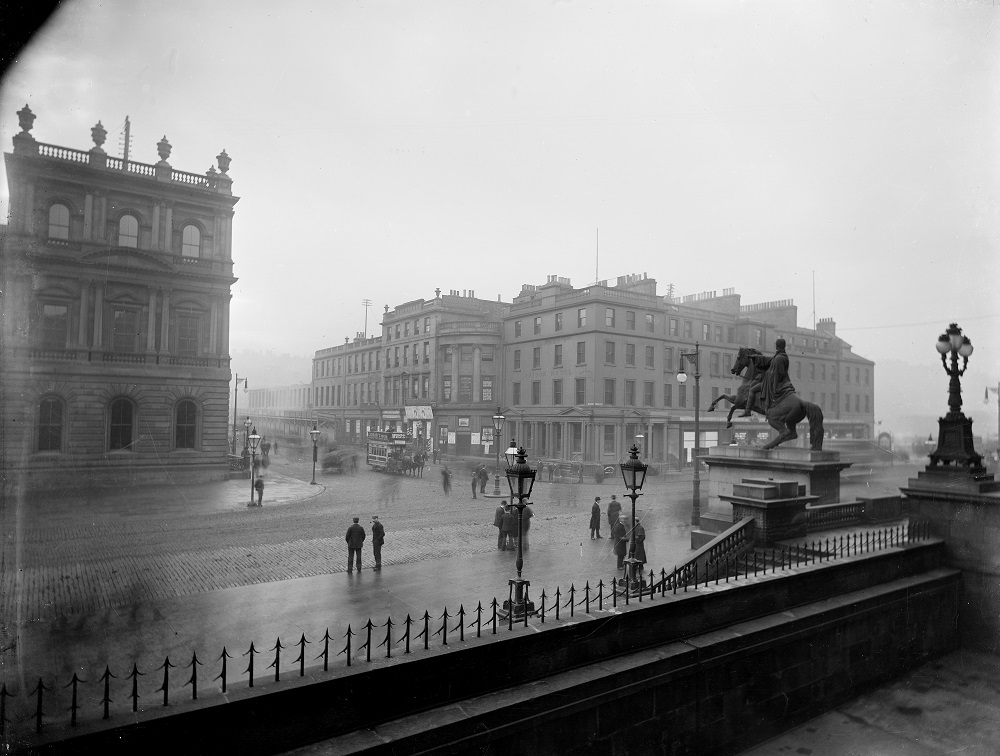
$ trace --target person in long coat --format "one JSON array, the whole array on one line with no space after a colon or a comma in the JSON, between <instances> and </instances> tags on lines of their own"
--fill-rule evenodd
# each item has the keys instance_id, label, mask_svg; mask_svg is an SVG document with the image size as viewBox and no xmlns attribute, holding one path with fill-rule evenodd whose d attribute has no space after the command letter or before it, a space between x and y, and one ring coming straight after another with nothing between
<instances>
[{"instance_id":1,"label":"person in long coat","mask_svg":"<svg viewBox=\"0 0 1000 756\"><path fill-rule=\"evenodd\" d=\"M634 530L635 548L633 556L640 563L636 569L641 573L647 560L646 552L644 547L645 531L637 516Z\"/></svg>"},{"instance_id":2,"label":"person in long coat","mask_svg":"<svg viewBox=\"0 0 1000 756\"><path fill-rule=\"evenodd\" d=\"M617 557L617 569L623 568L627 545L627 533L621 518L617 518L612 526L610 535L614 542L614 552Z\"/></svg>"},{"instance_id":3,"label":"person in long coat","mask_svg":"<svg viewBox=\"0 0 1000 756\"><path fill-rule=\"evenodd\" d=\"M503 528L503 521L505 510L506 502L504 499L495 511L494 526L498 531L497 549L502 551L505 547L505 532Z\"/></svg>"},{"instance_id":4,"label":"person in long coat","mask_svg":"<svg viewBox=\"0 0 1000 756\"><path fill-rule=\"evenodd\" d=\"M533 515L530 505L524 507L522 518L521 532L522 546L523 551L527 551L529 548L529 537L530 521ZM517 525L515 523L515 532L516 532ZM515 514L515 522L517 518Z\"/></svg>"},{"instance_id":5,"label":"person in long coat","mask_svg":"<svg viewBox=\"0 0 1000 756\"><path fill-rule=\"evenodd\" d=\"M600 505L601 497L595 497L594 503L592 509L590 523L590 535L591 539L601 539L600 531L601 513Z\"/></svg>"},{"instance_id":6,"label":"person in long coat","mask_svg":"<svg viewBox=\"0 0 1000 756\"><path fill-rule=\"evenodd\" d=\"M375 561L374 570L378 571L381 570L381 549L384 542L384 527L380 522L377 515L372 515L372 537L373 554Z\"/></svg>"},{"instance_id":7,"label":"person in long coat","mask_svg":"<svg viewBox=\"0 0 1000 756\"><path fill-rule=\"evenodd\" d=\"M345 538L348 548L348 573L353 572L353 566L352 561L356 558L357 571L361 572L361 552L363 543L366 537L365 529L359 524L359 517L354 517L352 525L347 529Z\"/></svg>"},{"instance_id":8,"label":"person in long coat","mask_svg":"<svg viewBox=\"0 0 1000 756\"><path fill-rule=\"evenodd\" d=\"M616 495L612 494L612 499L607 508L607 514L609 525L613 527L615 523L620 517L621 503L616 499Z\"/></svg>"},{"instance_id":9,"label":"person in long coat","mask_svg":"<svg viewBox=\"0 0 1000 756\"><path fill-rule=\"evenodd\" d=\"M507 505L503 517L503 524L502 528L504 535L504 550L511 548L516 548L517 528L517 517L513 510L513 506Z\"/></svg>"},{"instance_id":10,"label":"person in long coat","mask_svg":"<svg viewBox=\"0 0 1000 756\"><path fill-rule=\"evenodd\" d=\"M477 499L477 492L479 481L478 470L473 469L471 479L471 490L473 499Z\"/></svg>"}]
</instances>

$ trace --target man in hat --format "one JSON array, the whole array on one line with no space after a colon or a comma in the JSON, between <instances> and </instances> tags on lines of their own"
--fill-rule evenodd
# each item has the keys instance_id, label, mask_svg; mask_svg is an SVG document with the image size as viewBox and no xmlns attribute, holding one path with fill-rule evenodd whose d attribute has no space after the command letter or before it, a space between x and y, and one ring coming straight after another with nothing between
<instances>
[{"instance_id":1,"label":"man in hat","mask_svg":"<svg viewBox=\"0 0 1000 756\"><path fill-rule=\"evenodd\" d=\"M621 509L621 504L617 499L614 493L610 502L607 508L607 514L609 525L613 527L615 523L619 518Z\"/></svg>"},{"instance_id":2,"label":"man in hat","mask_svg":"<svg viewBox=\"0 0 1000 756\"><path fill-rule=\"evenodd\" d=\"M601 497L597 496L595 499L592 508L590 523L590 535L591 539L601 539L600 530L601 511L600 506Z\"/></svg>"},{"instance_id":3,"label":"man in hat","mask_svg":"<svg viewBox=\"0 0 1000 756\"><path fill-rule=\"evenodd\" d=\"M616 517L613 525L611 529L611 537L614 543L614 552L617 557L617 568L622 570L626 553L627 539L627 531L624 523L622 519Z\"/></svg>"},{"instance_id":4,"label":"man in hat","mask_svg":"<svg viewBox=\"0 0 1000 756\"><path fill-rule=\"evenodd\" d=\"M506 500L502 500L495 511L494 525L498 530L498 536L497 549L502 551L505 547L505 532L503 528L503 521L506 504Z\"/></svg>"},{"instance_id":5,"label":"man in hat","mask_svg":"<svg viewBox=\"0 0 1000 756\"><path fill-rule=\"evenodd\" d=\"M374 570L378 571L381 570L381 548L384 541L384 528L377 515L373 515L371 528L373 537L372 543L375 562Z\"/></svg>"},{"instance_id":6,"label":"man in hat","mask_svg":"<svg viewBox=\"0 0 1000 756\"><path fill-rule=\"evenodd\" d=\"M359 517L353 517L353 523L347 530L345 538L348 546L348 573L353 572L353 561L356 560L357 570L361 572L361 549L366 536L365 530L359 523Z\"/></svg>"}]
</instances>

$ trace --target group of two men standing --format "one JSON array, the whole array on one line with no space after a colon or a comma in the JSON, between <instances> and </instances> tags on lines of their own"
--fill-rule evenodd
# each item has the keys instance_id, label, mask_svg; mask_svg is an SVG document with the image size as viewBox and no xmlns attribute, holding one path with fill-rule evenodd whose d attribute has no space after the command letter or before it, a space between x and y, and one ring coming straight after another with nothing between
<instances>
[{"instance_id":1,"label":"group of two men standing","mask_svg":"<svg viewBox=\"0 0 1000 756\"><path fill-rule=\"evenodd\" d=\"M617 499L616 495L612 495L612 499L607 508L607 518L611 527L610 536L614 543L614 551L617 557L617 565L619 569L623 568L626 551L630 536L626 526L626 521L621 518L621 504ZM643 527L637 518L634 529L635 549L632 556L643 565L647 560L644 544L645 535ZM604 538L600 535L601 513L600 505L601 499L598 495L593 502L590 523L591 539L599 539Z\"/></svg>"},{"instance_id":2,"label":"group of two men standing","mask_svg":"<svg viewBox=\"0 0 1000 756\"><path fill-rule=\"evenodd\" d=\"M348 558L347 573L353 573L355 561L357 571L361 572L361 550L366 537L365 529L359 523L359 517L354 517L352 525L348 527L345 538L348 548ZM381 548L384 542L384 528L377 515L372 515L372 540L373 554L375 561L374 570L381 571Z\"/></svg>"},{"instance_id":3,"label":"group of two men standing","mask_svg":"<svg viewBox=\"0 0 1000 756\"><path fill-rule=\"evenodd\" d=\"M494 527L498 528L498 550L506 550L516 548L518 537L518 514L514 512L515 508L504 500L497 508L495 512ZM521 517L522 521L521 544L523 550L529 550L529 537L530 521L533 515L530 505L525 505Z\"/></svg>"}]
</instances>

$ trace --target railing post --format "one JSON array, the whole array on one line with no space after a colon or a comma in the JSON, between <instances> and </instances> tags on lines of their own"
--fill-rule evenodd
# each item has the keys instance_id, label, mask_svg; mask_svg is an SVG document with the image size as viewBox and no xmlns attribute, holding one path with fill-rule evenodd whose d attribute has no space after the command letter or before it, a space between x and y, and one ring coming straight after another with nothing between
<instances>
[{"instance_id":1,"label":"railing post","mask_svg":"<svg viewBox=\"0 0 1000 756\"><path fill-rule=\"evenodd\" d=\"M300 664L300 677L304 677L304 652L306 644L310 643L306 638L303 631L301 635L300 641L296 644L300 646L300 654L295 661L298 661Z\"/></svg>"},{"instance_id":2,"label":"railing post","mask_svg":"<svg viewBox=\"0 0 1000 756\"><path fill-rule=\"evenodd\" d=\"M198 660L196 651L193 652L192 660L187 666L192 669L191 677L185 685L190 684L192 687L192 700L197 700L198 691L197 686L197 667L203 664Z\"/></svg>"},{"instance_id":3,"label":"railing post","mask_svg":"<svg viewBox=\"0 0 1000 756\"><path fill-rule=\"evenodd\" d=\"M321 640L323 641L323 651L315 659L323 658L323 666L324 672L328 671L329 653L329 644L332 638L329 634L329 628L327 627L325 631L324 636Z\"/></svg>"},{"instance_id":4,"label":"railing post","mask_svg":"<svg viewBox=\"0 0 1000 756\"><path fill-rule=\"evenodd\" d=\"M275 652L275 658L272 664L268 665L268 668L274 668L275 672L275 682L280 682L280 652L283 648L280 642L280 635L276 640L276 644L271 650Z\"/></svg>"},{"instance_id":5,"label":"railing post","mask_svg":"<svg viewBox=\"0 0 1000 756\"><path fill-rule=\"evenodd\" d=\"M77 699L77 687L79 682L85 682L79 679L75 671L72 678L65 687L72 687L70 711L71 711L71 726L75 727L77 724L77 712L78 708ZM4 695L6 692L5 687L0 695ZM2 731L2 722L0 722L0 731ZM2 719L3 714L0 714L0 719Z\"/></svg>"},{"instance_id":6,"label":"railing post","mask_svg":"<svg viewBox=\"0 0 1000 756\"><path fill-rule=\"evenodd\" d=\"M168 706L169 678L169 669L175 666L169 662L169 655L165 659L164 663L159 669L163 669L164 673L163 683L161 688L156 691L158 692L162 690L164 695L163 704L164 707ZM251 688L252 686L252 654L251 656ZM253 644L251 644L251 651L253 648Z\"/></svg>"},{"instance_id":7,"label":"railing post","mask_svg":"<svg viewBox=\"0 0 1000 756\"><path fill-rule=\"evenodd\" d=\"M32 693L37 694L35 715L36 725L36 733L41 733L42 728L43 706L43 692L50 689L45 686L41 677L39 677L38 684Z\"/></svg>"}]
</instances>

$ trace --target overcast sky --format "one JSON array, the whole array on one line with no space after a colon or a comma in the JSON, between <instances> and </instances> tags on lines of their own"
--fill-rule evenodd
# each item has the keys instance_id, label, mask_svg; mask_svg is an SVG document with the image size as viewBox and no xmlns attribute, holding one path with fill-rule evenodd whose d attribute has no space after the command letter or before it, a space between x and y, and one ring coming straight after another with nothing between
<instances>
[{"instance_id":1,"label":"overcast sky","mask_svg":"<svg viewBox=\"0 0 1000 756\"><path fill-rule=\"evenodd\" d=\"M997 300L1000 229L1000 10L989 2L511 2L205 2L66 1L6 74L0 94L3 151L10 151L19 108L27 102L38 116L32 133L40 141L89 150L91 127L100 119L109 132L105 150L120 155L119 130L127 114L133 124L133 159L154 164L158 139L168 136L174 168L205 173L223 147L232 158L233 189L241 198L234 218L232 348L309 354L364 329L363 297L373 300L367 330L376 331L382 307L456 288L510 301L524 283L541 283L549 273L569 277L576 286L641 271L684 294L735 287L744 304L793 297L803 327L813 323L813 275L816 317L833 317L855 351L874 360L901 359L937 372L934 341L956 319L976 346L966 379L968 405L995 429L997 411L982 405L982 386L1000 380L1000 305ZM6 177L0 178L0 210L7 211Z\"/></svg>"}]
</instances>

